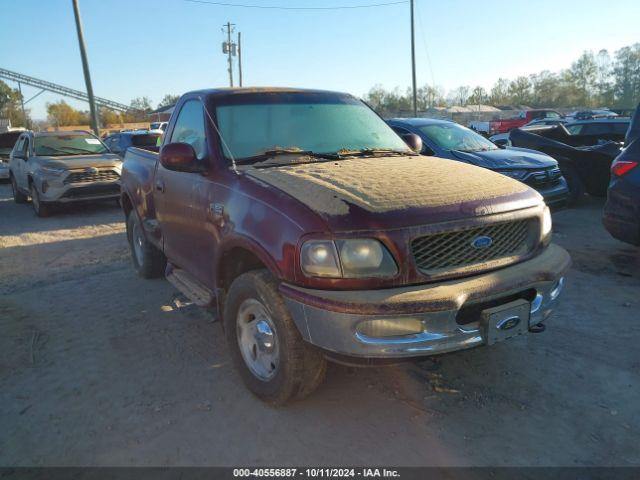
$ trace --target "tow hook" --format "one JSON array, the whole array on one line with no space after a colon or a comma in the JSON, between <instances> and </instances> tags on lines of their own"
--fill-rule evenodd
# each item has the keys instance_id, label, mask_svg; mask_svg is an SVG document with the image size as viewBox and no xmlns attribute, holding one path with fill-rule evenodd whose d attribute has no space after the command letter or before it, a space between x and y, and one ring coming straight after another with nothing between
<instances>
[{"instance_id":1,"label":"tow hook","mask_svg":"<svg viewBox=\"0 0 640 480\"><path fill-rule=\"evenodd\" d=\"M529 327L529 332L534 333L541 333L545 331L546 330L546 326L542 323L539 323L535 325Z\"/></svg>"}]
</instances>

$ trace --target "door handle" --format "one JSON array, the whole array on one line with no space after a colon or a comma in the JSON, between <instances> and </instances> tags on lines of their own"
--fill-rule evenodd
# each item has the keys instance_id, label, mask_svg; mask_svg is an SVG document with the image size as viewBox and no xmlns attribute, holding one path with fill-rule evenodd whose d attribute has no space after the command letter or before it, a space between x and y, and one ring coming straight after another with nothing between
<instances>
[{"instance_id":1,"label":"door handle","mask_svg":"<svg viewBox=\"0 0 640 480\"><path fill-rule=\"evenodd\" d=\"M155 184L155 186L156 190L163 193L165 190L165 185L163 181L161 180L157 180Z\"/></svg>"}]
</instances>

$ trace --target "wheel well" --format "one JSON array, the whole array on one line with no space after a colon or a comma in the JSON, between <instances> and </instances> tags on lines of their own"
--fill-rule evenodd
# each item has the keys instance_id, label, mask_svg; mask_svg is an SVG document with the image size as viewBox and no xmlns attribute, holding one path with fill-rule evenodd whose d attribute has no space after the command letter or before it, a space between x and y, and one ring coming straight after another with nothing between
<instances>
[{"instance_id":1,"label":"wheel well","mask_svg":"<svg viewBox=\"0 0 640 480\"><path fill-rule=\"evenodd\" d=\"M244 248L236 247L225 253L219 265L217 280L218 278L217 287L227 291L234 279L245 272L256 269L266 268L265 264L252 252Z\"/></svg>"}]
</instances>

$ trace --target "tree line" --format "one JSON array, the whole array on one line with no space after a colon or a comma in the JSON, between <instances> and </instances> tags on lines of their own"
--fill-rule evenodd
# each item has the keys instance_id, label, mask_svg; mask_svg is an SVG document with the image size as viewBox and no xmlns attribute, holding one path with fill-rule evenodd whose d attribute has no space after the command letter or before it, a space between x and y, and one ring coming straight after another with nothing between
<instances>
[{"instance_id":1,"label":"tree line","mask_svg":"<svg viewBox=\"0 0 640 480\"><path fill-rule=\"evenodd\" d=\"M574 107L592 107L633 108L640 103L640 42L614 52L613 57L606 49L595 53L587 50L568 68L559 72L542 71L528 76L520 76L511 80L500 77L488 91L481 86L460 86L447 92L442 87L426 85L417 89L417 108L423 111L433 107L462 106L484 104L499 106L508 105L519 106L567 108ZM397 88L390 91L377 84L365 95L365 100L376 110L383 115L412 110L412 91L408 87L404 92Z\"/></svg>"},{"instance_id":2,"label":"tree line","mask_svg":"<svg viewBox=\"0 0 640 480\"><path fill-rule=\"evenodd\" d=\"M586 51L568 68L559 72L542 71L528 76L520 76L511 80L500 77L488 91L481 86L460 86L447 92L442 87L426 85L417 89L417 109L423 111L433 107L477 105L479 104L566 108L575 107L591 107L634 108L640 101L640 42L620 49L612 55L606 50L596 52ZM412 110L412 92L408 87L404 92L397 88L390 91L377 84L366 94L365 100L382 115ZM145 96L136 98L130 102L131 110L123 113L103 108L98 109L101 125L149 121L147 114L153 110L150 99ZM28 109L22 113L20 92L0 80L0 118L9 118L13 126L30 126L31 122ZM64 100L46 104L48 123L60 126L90 124L88 111L75 109ZM174 104L180 96L166 94L156 108Z\"/></svg>"}]
</instances>

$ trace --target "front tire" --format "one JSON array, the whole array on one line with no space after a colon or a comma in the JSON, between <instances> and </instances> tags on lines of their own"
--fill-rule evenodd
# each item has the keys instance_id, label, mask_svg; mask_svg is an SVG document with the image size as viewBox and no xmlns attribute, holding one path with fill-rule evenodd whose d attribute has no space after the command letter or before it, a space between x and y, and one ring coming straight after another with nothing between
<instances>
[{"instance_id":1,"label":"front tire","mask_svg":"<svg viewBox=\"0 0 640 480\"><path fill-rule=\"evenodd\" d=\"M161 277L164 274L166 266L166 258L162 252L149 242L144 235L143 228L134 210L131 210L127 218L127 236L131 252L134 267L140 276L148 279Z\"/></svg>"},{"instance_id":2,"label":"front tire","mask_svg":"<svg viewBox=\"0 0 640 480\"><path fill-rule=\"evenodd\" d=\"M12 189L13 197L16 204L24 204L28 202L28 196L19 191L15 177L11 174L10 179Z\"/></svg>"},{"instance_id":3,"label":"front tire","mask_svg":"<svg viewBox=\"0 0 640 480\"><path fill-rule=\"evenodd\" d=\"M38 217L47 217L51 215L52 210L52 206L50 203L42 202L39 195L36 185L32 182L30 186L31 200L32 206L35 212Z\"/></svg>"},{"instance_id":4,"label":"front tire","mask_svg":"<svg viewBox=\"0 0 640 480\"><path fill-rule=\"evenodd\" d=\"M278 281L266 270L254 270L238 276L231 285L224 306L224 326L226 339L236 368L248 389L264 402L276 406L283 405L295 398L303 398L313 392L323 382L326 371L326 360L320 351L303 340L278 290Z\"/></svg>"}]
</instances>

